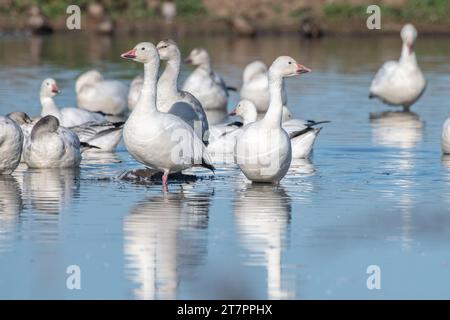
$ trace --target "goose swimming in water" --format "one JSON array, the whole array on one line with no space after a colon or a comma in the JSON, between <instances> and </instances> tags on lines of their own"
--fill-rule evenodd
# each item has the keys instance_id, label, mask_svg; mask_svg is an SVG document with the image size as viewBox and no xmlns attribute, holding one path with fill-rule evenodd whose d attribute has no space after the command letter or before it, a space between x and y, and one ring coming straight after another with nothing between
<instances>
[{"instance_id":1,"label":"goose swimming in water","mask_svg":"<svg viewBox=\"0 0 450 320\"><path fill-rule=\"evenodd\" d=\"M388 105L397 106L403 106L405 111L409 111L410 107L421 97L426 87L426 80L418 65L414 49L414 45L417 35L417 31L412 24L406 24L401 31L401 37L403 42L401 54L399 61L389 61L385 63L375 76L371 84L369 98L378 98Z\"/></svg>"},{"instance_id":2,"label":"goose swimming in water","mask_svg":"<svg viewBox=\"0 0 450 320\"><path fill-rule=\"evenodd\" d=\"M152 43L143 42L138 44L131 50L121 55L120 57L142 63L144 67L144 82L138 102L125 124L123 134L125 146L134 159L148 167L163 172L162 182L164 191L167 191L168 174L172 172L178 172L196 166L202 166L214 171L210 158L202 141L187 123L173 114L161 112L157 109L157 78L160 61L158 51Z\"/></svg>"}]
</instances>

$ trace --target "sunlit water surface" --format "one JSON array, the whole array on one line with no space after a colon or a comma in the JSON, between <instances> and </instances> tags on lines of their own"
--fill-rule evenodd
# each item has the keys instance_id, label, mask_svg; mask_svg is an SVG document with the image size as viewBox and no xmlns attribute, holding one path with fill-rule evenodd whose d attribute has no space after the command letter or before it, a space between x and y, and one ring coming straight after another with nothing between
<instances>
[{"instance_id":1,"label":"sunlit water surface","mask_svg":"<svg viewBox=\"0 0 450 320\"><path fill-rule=\"evenodd\" d=\"M0 298L129 299L211 298L294 299L327 298L450 298L450 209L450 159L442 157L440 149L441 126L450 113L450 44L448 39L419 38L416 48L420 64L428 80L428 90L410 114L380 112L396 110L367 99L371 78L383 61L399 57L399 39L395 38L338 38L309 42L291 38L267 38L254 41L219 38L179 40L184 56L195 46L205 46L211 53L215 67L231 85L240 86L242 69L248 61L258 58L269 64L278 55L287 54L313 69L313 73L287 80L288 104L295 116L311 119L333 121L322 129L311 161L295 161L279 186L250 185L234 164L220 165L214 177L204 170L194 170L200 179L192 183L170 183L168 195L162 194L161 185L145 186L116 180L123 170L142 167L132 159L121 144L116 154L85 158L79 170L31 170L21 167L11 176L0 177ZM158 41L141 37L96 38L54 36L46 38L2 38L0 44L0 114L20 109L34 116L40 113L38 91L44 77L55 77L64 93L56 98L59 106L75 106L74 78L83 71L95 66L107 76L128 82L142 70L140 65L120 59L118 55L143 40ZM81 270L81 290L69 290L66 286L68 265L78 265ZM368 290L366 270L372 264L381 268L381 290ZM238 95L231 93L229 110L238 102ZM369 113L379 113L371 121ZM184 67L182 78L190 70Z\"/></svg>"}]
</instances>

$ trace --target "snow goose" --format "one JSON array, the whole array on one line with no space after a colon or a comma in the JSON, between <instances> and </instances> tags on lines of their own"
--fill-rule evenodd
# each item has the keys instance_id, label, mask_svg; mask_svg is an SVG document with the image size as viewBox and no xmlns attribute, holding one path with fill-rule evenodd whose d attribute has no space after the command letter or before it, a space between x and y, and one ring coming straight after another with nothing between
<instances>
[{"instance_id":1,"label":"snow goose","mask_svg":"<svg viewBox=\"0 0 450 320\"><path fill-rule=\"evenodd\" d=\"M24 159L28 167L33 168L69 168L78 167L81 161L81 155L80 142L77 136L73 132L66 128L60 127L59 120L55 117L50 115L42 118L34 125L29 138L24 148Z\"/></svg>"},{"instance_id":2,"label":"snow goose","mask_svg":"<svg viewBox=\"0 0 450 320\"><path fill-rule=\"evenodd\" d=\"M99 123L94 123L91 122L69 128L72 132L76 133L79 139L83 143L87 143L93 146L92 151L99 152L113 152L120 141L122 135L121 131L123 127L124 122L119 122L113 123L109 122ZM26 144L30 136L35 123L30 118L25 112L13 112L7 115L18 124L22 130L23 134L23 147ZM23 162L23 155L21 160Z\"/></svg>"},{"instance_id":3,"label":"snow goose","mask_svg":"<svg viewBox=\"0 0 450 320\"><path fill-rule=\"evenodd\" d=\"M0 174L10 174L16 169L20 162L22 150L23 140L23 136L21 128L11 119L8 117L0 116Z\"/></svg>"},{"instance_id":4,"label":"snow goose","mask_svg":"<svg viewBox=\"0 0 450 320\"><path fill-rule=\"evenodd\" d=\"M240 92L241 99L251 100L255 104L258 113L265 113L268 108L270 100L268 79L267 68L266 64L261 61L257 60L248 64L245 68L243 74L243 83ZM286 106L287 100L284 83L283 81L282 90L282 104Z\"/></svg>"},{"instance_id":5,"label":"snow goose","mask_svg":"<svg viewBox=\"0 0 450 320\"><path fill-rule=\"evenodd\" d=\"M322 128L313 128L317 125L330 122L326 121L316 122L311 120L293 119L292 115L286 106L283 106L282 113L282 127L288 134L291 140L292 158L307 158L310 156L316 138L321 129ZM220 141L227 146L231 143L230 138L233 137L235 139L244 126L256 121L257 119L257 114L256 107L252 101L248 100L241 100L235 109L229 114L239 116L243 119L243 123L235 122L228 125L234 129L230 129L222 134ZM233 148L229 147L225 149L229 152L234 152ZM216 149L218 144L217 142L213 144ZM224 142L226 139L227 143Z\"/></svg>"},{"instance_id":6,"label":"snow goose","mask_svg":"<svg viewBox=\"0 0 450 320\"><path fill-rule=\"evenodd\" d=\"M132 111L137 103L142 88L143 82L143 77L142 75L138 75L131 82L128 94L128 107L130 111Z\"/></svg>"},{"instance_id":7,"label":"snow goose","mask_svg":"<svg viewBox=\"0 0 450 320\"><path fill-rule=\"evenodd\" d=\"M104 80L103 76L96 70L91 70L84 73L77 78L75 86L77 97L77 101L78 107L85 109L92 112L102 112L109 115L120 115L125 112L127 105L127 101L128 87L124 84L118 81L112 80Z\"/></svg>"},{"instance_id":8,"label":"snow goose","mask_svg":"<svg viewBox=\"0 0 450 320\"><path fill-rule=\"evenodd\" d=\"M272 64L269 70L269 78L270 104L267 112L263 118L244 127L237 140L235 154L236 161L241 170L247 178L253 182L277 183L283 178L289 168L292 157L290 138L286 131L281 127L282 115L282 88L283 78L310 72L311 70L296 62L293 58L286 56L280 56Z\"/></svg>"},{"instance_id":9,"label":"snow goose","mask_svg":"<svg viewBox=\"0 0 450 320\"><path fill-rule=\"evenodd\" d=\"M192 50L189 56L185 59L185 63L195 65L193 66L198 66L188 77L185 81L182 90L190 93L198 99L205 110L219 110L226 111L228 99L228 90L232 88L227 87L223 79L216 73L212 69L209 54L205 49L197 48Z\"/></svg>"},{"instance_id":10,"label":"snow goose","mask_svg":"<svg viewBox=\"0 0 450 320\"><path fill-rule=\"evenodd\" d=\"M388 105L399 106L403 106L405 111L409 111L410 107L418 100L425 90L426 84L426 80L417 63L416 56L414 52L414 43L417 36L417 32L414 26L410 24L406 24L401 31L401 36L403 43L401 54L399 61L389 61L385 63L375 76L371 84L369 98L378 98Z\"/></svg>"},{"instance_id":11,"label":"snow goose","mask_svg":"<svg viewBox=\"0 0 450 320\"><path fill-rule=\"evenodd\" d=\"M138 102L125 124L123 132L124 143L130 154L139 162L147 166L163 172L162 182L164 191L167 191L167 181L169 173L176 172L195 166L201 166L214 170L204 145L189 125L178 117L172 114L160 112L157 108L156 102L157 84L157 77L160 61L157 49L151 42L141 42L131 50L121 55L122 58L133 60L144 64L144 82Z\"/></svg>"},{"instance_id":12,"label":"snow goose","mask_svg":"<svg viewBox=\"0 0 450 320\"><path fill-rule=\"evenodd\" d=\"M43 117L49 115L51 115L57 118L62 126L67 127L71 127L83 124L89 122L102 123L107 122L106 118L101 114L92 112L77 108L67 108L59 109L53 99L60 91L55 80L51 78L47 78L42 83L40 93L40 100L42 108L41 115Z\"/></svg>"},{"instance_id":13,"label":"snow goose","mask_svg":"<svg viewBox=\"0 0 450 320\"><path fill-rule=\"evenodd\" d=\"M160 41L157 45L157 49L161 60L167 60L166 67L158 80L157 89L157 106L159 111L172 113L187 122L194 130L199 137L203 140L205 134L209 129L207 117L200 102L194 96L188 92L180 91L177 83L180 70L181 58L181 54L177 45L174 41L169 39Z\"/></svg>"}]
</instances>

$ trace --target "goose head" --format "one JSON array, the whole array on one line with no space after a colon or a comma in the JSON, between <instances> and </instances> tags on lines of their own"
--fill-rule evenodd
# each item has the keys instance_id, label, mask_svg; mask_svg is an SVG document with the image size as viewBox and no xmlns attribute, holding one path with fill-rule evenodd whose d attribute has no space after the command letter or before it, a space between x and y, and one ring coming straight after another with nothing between
<instances>
[{"instance_id":1,"label":"goose head","mask_svg":"<svg viewBox=\"0 0 450 320\"><path fill-rule=\"evenodd\" d=\"M152 43L148 42L142 42L138 44L137 44L134 48L122 54L121 55L122 58L131 60L145 64L150 63L151 63L157 60L159 61L159 57L158 52L156 48Z\"/></svg>"},{"instance_id":2,"label":"goose head","mask_svg":"<svg viewBox=\"0 0 450 320\"><path fill-rule=\"evenodd\" d=\"M40 91L40 96L43 97L53 97L55 96L61 92L55 80L51 78L46 78L42 83Z\"/></svg>"},{"instance_id":3,"label":"goose head","mask_svg":"<svg viewBox=\"0 0 450 320\"><path fill-rule=\"evenodd\" d=\"M196 66L204 64L209 64L210 60L209 55L206 49L200 48L196 48L191 51L189 55L184 61L187 64L191 64Z\"/></svg>"},{"instance_id":4,"label":"goose head","mask_svg":"<svg viewBox=\"0 0 450 320\"><path fill-rule=\"evenodd\" d=\"M269 70L270 74L280 77L289 77L302 74L311 72L312 70L300 64L294 59L288 56L280 56L273 62Z\"/></svg>"},{"instance_id":5,"label":"goose head","mask_svg":"<svg viewBox=\"0 0 450 320\"><path fill-rule=\"evenodd\" d=\"M20 125L32 123L32 121L30 117L24 112L19 111L15 111L8 114L7 116L17 124Z\"/></svg>"},{"instance_id":6,"label":"goose head","mask_svg":"<svg viewBox=\"0 0 450 320\"><path fill-rule=\"evenodd\" d=\"M31 132L31 139L34 139L43 133L52 133L57 131L60 125L59 120L55 117L51 115L47 115L39 120L34 126Z\"/></svg>"},{"instance_id":7,"label":"goose head","mask_svg":"<svg viewBox=\"0 0 450 320\"><path fill-rule=\"evenodd\" d=\"M233 111L229 112L231 116L237 116L241 117L244 121L245 123L249 122L253 122L256 121L257 117L257 112L255 104L252 101L244 99L239 102Z\"/></svg>"},{"instance_id":8,"label":"goose head","mask_svg":"<svg viewBox=\"0 0 450 320\"><path fill-rule=\"evenodd\" d=\"M163 40L158 43L156 47L158 51L161 60L170 60L174 59L179 58L181 54L177 45L174 40L168 39L167 40Z\"/></svg>"},{"instance_id":9,"label":"goose head","mask_svg":"<svg viewBox=\"0 0 450 320\"><path fill-rule=\"evenodd\" d=\"M257 60L248 64L245 68L243 74L243 80L244 82L248 82L258 75L263 75L267 73L267 67L265 63L261 61Z\"/></svg>"},{"instance_id":10,"label":"goose head","mask_svg":"<svg viewBox=\"0 0 450 320\"><path fill-rule=\"evenodd\" d=\"M417 31L415 27L411 24L407 24L405 25L404 25L401 31L401 38L404 44L408 47L410 55L411 54L412 54L414 50L414 43L417 37Z\"/></svg>"},{"instance_id":11,"label":"goose head","mask_svg":"<svg viewBox=\"0 0 450 320\"><path fill-rule=\"evenodd\" d=\"M91 70L82 74L77 78L75 86L76 92L79 93L84 86L94 85L99 82L103 81L104 79L102 75L99 71L95 70Z\"/></svg>"}]
</instances>

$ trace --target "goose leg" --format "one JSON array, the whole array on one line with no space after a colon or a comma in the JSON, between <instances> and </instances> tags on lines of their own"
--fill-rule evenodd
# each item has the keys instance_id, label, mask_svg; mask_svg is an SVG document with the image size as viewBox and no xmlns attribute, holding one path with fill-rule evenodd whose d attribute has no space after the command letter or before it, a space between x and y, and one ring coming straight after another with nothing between
<instances>
[{"instance_id":1,"label":"goose leg","mask_svg":"<svg viewBox=\"0 0 450 320\"><path fill-rule=\"evenodd\" d=\"M163 191L165 194L167 191L168 177L169 171L164 171L164 173L162 177L162 181Z\"/></svg>"}]
</instances>

